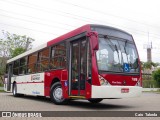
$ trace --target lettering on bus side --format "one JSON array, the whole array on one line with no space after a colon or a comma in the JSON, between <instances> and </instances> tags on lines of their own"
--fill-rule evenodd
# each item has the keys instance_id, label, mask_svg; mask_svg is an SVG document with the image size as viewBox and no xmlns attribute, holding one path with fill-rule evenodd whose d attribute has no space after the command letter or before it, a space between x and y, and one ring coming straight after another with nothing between
<instances>
[{"instance_id":1,"label":"lettering on bus side","mask_svg":"<svg viewBox=\"0 0 160 120\"><path fill-rule=\"evenodd\" d=\"M40 92L38 91L32 91L32 94L40 94Z\"/></svg>"},{"instance_id":2,"label":"lettering on bus side","mask_svg":"<svg viewBox=\"0 0 160 120\"><path fill-rule=\"evenodd\" d=\"M31 80L40 80L40 74L34 74L36 75L31 75Z\"/></svg>"}]
</instances>

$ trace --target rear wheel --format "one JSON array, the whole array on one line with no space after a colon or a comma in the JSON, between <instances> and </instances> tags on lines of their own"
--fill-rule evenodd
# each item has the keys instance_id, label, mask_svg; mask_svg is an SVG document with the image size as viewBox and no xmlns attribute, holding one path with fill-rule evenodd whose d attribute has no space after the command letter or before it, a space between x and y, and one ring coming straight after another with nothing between
<instances>
[{"instance_id":1,"label":"rear wheel","mask_svg":"<svg viewBox=\"0 0 160 120\"><path fill-rule=\"evenodd\" d=\"M18 94L17 91L17 84L15 82L13 85L13 90L12 90L14 98L15 97L20 97L25 95L23 94Z\"/></svg>"},{"instance_id":2,"label":"rear wheel","mask_svg":"<svg viewBox=\"0 0 160 120\"><path fill-rule=\"evenodd\" d=\"M67 102L67 100L63 98L63 93L62 88L60 82L57 82L53 84L51 88L50 97L52 102L58 105L63 104Z\"/></svg>"},{"instance_id":3,"label":"rear wheel","mask_svg":"<svg viewBox=\"0 0 160 120\"><path fill-rule=\"evenodd\" d=\"M17 86L15 82L13 85L13 96L16 97L18 96L17 91Z\"/></svg>"},{"instance_id":4,"label":"rear wheel","mask_svg":"<svg viewBox=\"0 0 160 120\"><path fill-rule=\"evenodd\" d=\"M94 103L98 103L102 101L104 99L98 98L92 98L88 100L89 102Z\"/></svg>"}]
</instances>

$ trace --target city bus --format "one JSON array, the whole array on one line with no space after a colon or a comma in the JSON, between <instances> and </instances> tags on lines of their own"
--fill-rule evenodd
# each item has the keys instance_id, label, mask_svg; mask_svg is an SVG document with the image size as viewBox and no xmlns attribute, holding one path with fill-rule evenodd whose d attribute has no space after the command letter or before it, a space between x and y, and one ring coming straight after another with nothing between
<instances>
[{"instance_id":1,"label":"city bus","mask_svg":"<svg viewBox=\"0 0 160 120\"><path fill-rule=\"evenodd\" d=\"M12 92L15 97L23 95L30 95L39 96L50 97L51 101L56 104L62 104L66 103L71 100L76 99L84 99L89 101L92 103L98 103L105 99L111 99L133 97L137 97L141 95L142 89L142 79L140 61L137 49L132 35L122 30L112 27L101 25L91 24L87 24L70 32L65 34L50 41L34 49L25 52L7 61L7 67L5 79L5 83L4 87L5 91Z\"/></svg>"}]
</instances>

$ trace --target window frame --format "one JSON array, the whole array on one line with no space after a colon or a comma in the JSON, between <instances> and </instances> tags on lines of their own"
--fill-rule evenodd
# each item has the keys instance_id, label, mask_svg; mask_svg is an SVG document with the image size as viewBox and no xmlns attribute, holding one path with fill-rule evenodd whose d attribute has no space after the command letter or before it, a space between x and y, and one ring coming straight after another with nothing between
<instances>
[{"instance_id":1,"label":"window frame","mask_svg":"<svg viewBox=\"0 0 160 120\"><path fill-rule=\"evenodd\" d=\"M49 66L50 66L50 70L57 70L58 69L59 70L59 69L66 69L67 68L67 45L66 44L67 44L66 41L63 41L53 45L50 47L50 63ZM64 58L65 64L63 67L55 67L55 68L51 68L51 63L53 58L55 58L55 57L61 57ZM62 55L54 56L54 57L52 57L52 49L53 49L53 47L57 46L58 45L64 44L64 47L65 49L64 49L65 51L64 51L65 54L63 56ZM63 62L61 61L61 62ZM65 57L65 58L64 57ZM60 64L61 64L61 63Z\"/></svg>"},{"instance_id":2,"label":"window frame","mask_svg":"<svg viewBox=\"0 0 160 120\"><path fill-rule=\"evenodd\" d=\"M50 70L49 69L50 61L50 47L47 47L43 49L39 51L38 50L38 55L36 65L36 73L40 73L46 71ZM43 70L42 71L40 66L40 71L38 71L38 63L39 65L42 61L43 63L43 61L48 61L48 64L47 69ZM39 60L40 54L42 52L46 50L48 49L48 58L45 60ZM48 59L49 60L47 60L47 59Z\"/></svg>"}]
</instances>

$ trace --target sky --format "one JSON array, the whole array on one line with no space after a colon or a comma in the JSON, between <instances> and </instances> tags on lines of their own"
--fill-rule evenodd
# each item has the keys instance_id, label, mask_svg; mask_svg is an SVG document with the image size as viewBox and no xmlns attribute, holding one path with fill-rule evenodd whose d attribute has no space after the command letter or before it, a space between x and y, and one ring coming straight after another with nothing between
<instances>
[{"instance_id":1,"label":"sky","mask_svg":"<svg viewBox=\"0 0 160 120\"><path fill-rule=\"evenodd\" d=\"M38 46L44 43L77 28L86 24L98 24L110 26L118 28L123 30L133 35L133 37L137 46L141 62L142 61L147 61L147 52L146 48L150 46L152 42L152 62L160 62L160 13L159 15L160 7L160 0L0 0L0 37L3 38L2 30L21 35L26 35L35 39L33 44L33 48Z\"/></svg>"}]
</instances>

